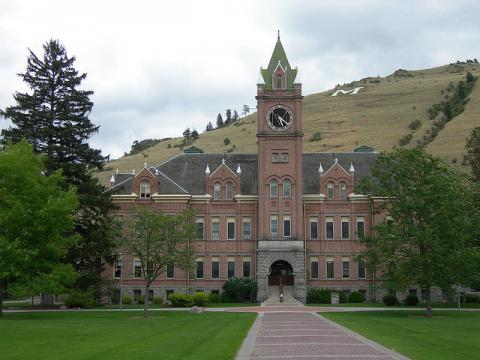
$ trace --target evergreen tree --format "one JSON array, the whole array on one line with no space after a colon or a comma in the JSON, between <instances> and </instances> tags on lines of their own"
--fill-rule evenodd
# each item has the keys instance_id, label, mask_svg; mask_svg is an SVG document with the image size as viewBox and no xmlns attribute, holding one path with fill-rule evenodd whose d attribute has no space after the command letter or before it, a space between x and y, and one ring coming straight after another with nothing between
<instances>
[{"instance_id":1,"label":"evergreen tree","mask_svg":"<svg viewBox=\"0 0 480 360\"><path fill-rule=\"evenodd\" d=\"M480 183L480 127L475 127L472 131L469 138L468 137L466 143L467 159L472 171L472 174L477 182Z\"/></svg>"},{"instance_id":2,"label":"evergreen tree","mask_svg":"<svg viewBox=\"0 0 480 360\"><path fill-rule=\"evenodd\" d=\"M193 130L191 134L191 138L194 140L198 139L199 137L199 135L197 131L195 130Z\"/></svg>"},{"instance_id":3,"label":"evergreen tree","mask_svg":"<svg viewBox=\"0 0 480 360\"><path fill-rule=\"evenodd\" d=\"M191 132L189 128L188 127L185 131L184 129L183 135L184 139L188 141L189 139L190 141L191 133Z\"/></svg>"},{"instance_id":4,"label":"evergreen tree","mask_svg":"<svg viewBox=\"0 0 480 360\"><path fill-rule=\"evenodd\" d=\"M232 114L230 109L228 109L226 110L226 114L225 125L226 125L230 124L232 121Z\"/></svg>"},{"instance_id":5,"label":"evergreen tree","mask_svg":"<svg viewBox=\"0 0 480 360\"><path fill-rule=\"evenodd\" d=\"M237 121L239 118L239 116L236 110L235 109L233 113L232 120L233 122Z\"/></svg>"},{"instance_id":6,"label":"evergreen tree","mask_svg":"<svg viewBox=\"0 0 480 360\"><path fill-rule=\"evenodd\" d=\"M224 122L221 114L219 113L217 116L217 120L216 125L217 123L217 128L220 128L224 126Z\"/></svg>"},{"instance_id":7,"label":"evergreen tree","mask_svg":"<svg viewBox=\"0 0 480 360\"><path fill-rule=\"evenodd\" d=\"M78 89L86 77L85 73L80 74L74 67L75 57L69 57L63 45L57 40L50 40L43 47L44 53L42 59L29 49L26 72L19 75L32 91L23 93L18 92L14 94L15 105L6 108L1 115L12 122L13 126L2 131L3 142L9 141L16 142L23 138L33 145L34 152L46 154L45 171L47 176L61 168L69 186L73 185L77 188L80 204L76 217L75 231L83 238L68 251L66 261L74 265L80 275L77 285L84 290L99 283L103 260L112 261L113 242L110 236L111 223L107 214L111 208L110 196L104 193L104 188L93 175L93 171L102 169L104 160L100 150L91 148L87 142L90 137L97 132L99 127L94 125L89 118L94 103L89 99L93 91Z\"/></svg>"},{"instance_id":8,"label":"evergreen tree","mask_svg":"<svg viewBox=\"0 0 480 360\"><path fill-rule=\"evenodd\" d=\"M206 127L206 131L209 132L207 131L211 131L213 130L213 126L211 122L209 122Z\"/></svg>"}]
</instances>

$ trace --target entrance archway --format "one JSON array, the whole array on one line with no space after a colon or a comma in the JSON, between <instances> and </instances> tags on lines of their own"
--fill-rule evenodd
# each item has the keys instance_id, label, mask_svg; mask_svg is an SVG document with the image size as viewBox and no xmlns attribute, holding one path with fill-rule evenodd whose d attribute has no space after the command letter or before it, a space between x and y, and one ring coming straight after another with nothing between
<instances>
[{"instance_id":1,"label":"entrance archway","mask_svg":"<svg viewBox=\"0 0 480 360\"><path fill-rule=\"evenodd\" d=\"M292 266L286 261L282 260L277 260L270 266L270 270L268 278L268 286L277 286L281 285L285 286L289 286L294 284L294 279Z\"/></svg>"}]
</instances>

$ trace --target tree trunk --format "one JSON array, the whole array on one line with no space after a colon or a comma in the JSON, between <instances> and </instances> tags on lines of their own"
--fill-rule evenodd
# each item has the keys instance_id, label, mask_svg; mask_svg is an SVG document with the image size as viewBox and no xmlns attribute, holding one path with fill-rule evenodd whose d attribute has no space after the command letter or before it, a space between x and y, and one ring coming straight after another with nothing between
<instances>
[{"instance_id":1,"label":"tree trunk","mask_svg":"<svg viewBox=\"0 0 480 360\"><path fill-rule=\"evenodd\" d=\"M432 315L431 297L431 287L427 287L426 290L426 316L430 318Z\"/></svg>"},{"instance_id":2,"label":"tree trunk","mask_svg":"<svg viewBox=\"0 0 480 360\"><path fill-rule=\"evenodd\" d=\"M148 300L149 294L149 285L148 282L145 288L144 303L144 319L148 319L148 304L149 298Z\"/></svg>"},{"instance_id":3,"label":"tree trunk","mask_svg":"<svg viewBox=\"0 0 480 360\"><path fill-rule=\"evenodd\" d=\"M5 288L5 283L2 281L0 281L0 317L3 317L3 303Z\"/></svg>"}]
</instances>

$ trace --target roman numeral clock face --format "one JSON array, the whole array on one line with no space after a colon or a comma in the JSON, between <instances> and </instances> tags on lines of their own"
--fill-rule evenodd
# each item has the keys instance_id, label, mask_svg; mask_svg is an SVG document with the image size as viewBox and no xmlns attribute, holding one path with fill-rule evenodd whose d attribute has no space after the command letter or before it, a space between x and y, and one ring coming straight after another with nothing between
<instances>
[{"instance_id":1,"label":"roman numeral clock face","mask_svg":"<svg viewBox=\"0 0 480 360\"><path fill-rule=\"evenodd\" d=\"M278 131L284 131L288 129L292 125L293 121L293 115L290 109L283 105L276 105L271 108L268 112L266 118L267 123L269 127L273 130Z\"/></svg>"}]
</instances>

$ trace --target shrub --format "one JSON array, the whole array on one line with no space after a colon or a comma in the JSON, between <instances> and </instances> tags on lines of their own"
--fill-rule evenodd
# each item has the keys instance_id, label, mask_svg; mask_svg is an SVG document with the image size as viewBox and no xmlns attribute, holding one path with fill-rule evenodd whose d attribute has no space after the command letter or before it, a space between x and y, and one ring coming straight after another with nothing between
<instances>
[{"instance_id":1,"label":"shrub","mask_svg":"<svg viewBox=\"0 0 480 360\"><path fill-rule=\"evenodd\" d=\"M93 298L88 292L80 291L72 291L67 297L65 300L65 305L66 305L70 308L93 308L97 305L95 300Z\"/></svg>"},{"instance_id":2,"label":"shrub","mask_svg":"<svg viewBox=\"0 0 480 360\"><path fill-rule=\"evenodd\" d=\"M209 294L208 297L208 303L219 303L221 302L221 298L219 294Z\"/></svg>"},{"instance_id":3,"label":"shrub","mask_svg":"<svg viewBox=\"0 0 480 360\"><path fill-rule=\"evenodd\" d=\"M232 277L225 282L223 286L223 290L222 297L226 298L230 298L235 301L242 302L254 302L256 298L258 287L256 282L252 277L244 278Z\"/></svg>"},{"instance_id":4,"label":"shrub","mask_svg":"<svg viewBox=\"0 0 480 360\"><path fill-rule=\"evenodd\" d=\"M330 304L331 302L331 293L330 291L326 289L316 288L310 287L307 292L307 303L315 303Z\"/></svg>"},{"instance_id":5,"label":"shrub","mask_svg":"<svg viewBox=\"0 0 480 360\"><path fill-rule=\"evenodd\" d=\"M480 303L480 296L471 294L466 294L464 300L467 303Z\"/></svg>"},{"instance_id":6,"label":"shrub","mask_svg":"<svg viewBox=\"0 0 480 360\"><path fill-rule=\"evenodd\" d=\"M162 303L164 302L162 297L154 297L153 300L153 304L160 305L164 304Z\"/></svg>"},{"instance_id":7,"label":"shrub","mask_svg":"<svg viewBox=\"0 0 480 360\"><path fill-rule=\"evenodd\" d=\"M411 121L409 125L407 126L413 131L414 131L421 127L421 121L418 119L414 119L416 120Z\"/></svg>"},{"instance_id":8,"label":"shrub","mask_svg":"<svg viewBox=\"0 0 480 360\"><path fill-rule=\"evenodd\" d=\"M405 304L408 306L416 306L419 302L419 300L417 296L413 294L409 294L405 299Z\"/></svg>"},{"instance_id":9,"label":"shrub","mask_svg":"<svg viewBox=\"0 0 480 360\"><path fill-rule=\"evenodd\" d=\"M178 307L192 307L193 305L193 297L190 295L186 294L172 293L168 298L168 299L172 304L173 306Z\"/></svg>"},{"instance_id":10,"label":"shrub","mask_svg":"<svg viewBox=\"0 0 480 360\"><path fill-rule=\"evenodd\" d=\"M383 297L383 303L388 306L393 306L397 304L398 300L395 295L391 294L388 294Z\"/></svg>"},{"instance_id":11,"label":"shrub","mask_svg":"<svg viewBox=\"0 0 480 360\"><path fill-rule=\"evenodd\" d=\"M208 295L203 292L197 292L192 296L194 305L197 306L203 307L204 306L208 303Z\"/></svg>"},{"instance_id":12,"label":"shrub","mask_svg":"<svg viewBox=\"0 0 480 360\"><path fill-rule=\"evenodd\" d=\"M413 136L411 133L409 134L408 134L403 137L399 140L399 144L400 146L404 146L408 144L412 140Z\"/></svg>"},{"instance_id":13,"label":"shrub","mask_svg":"<svg viewBox=\"0 0 480 360\"><path fill-rule=\"evenodd\" d=\"M347 301L347 297L345 293L346 292L340 291L339 294L339 303L346 303Z\"/></svg>"},{"instance_id":14,"label":"shrub","mask_svg":"<svg viewBox=\"0 0 480 360\"><path fill-rule=\"evenodd\" d=\"M230 140L227 136L227 138L224 138L224 145L229 145L230 144Z\"/></svg>"},{"instance_id":15,"label":"shrub","mask_svg":"<svg viewBox=\"0 0 480 360\"><path fill-rule=\"evenodd\" d=\"M364 300L364 296L361 293L354 291L349 294L348 301L350 303L363 303L365 299Z\"/></svg>"},{"instance_id":16,"label":"shrub","mask_svg":"<svg viewBox=\"0 0 480 360\"><path fill-rule=\"evenodd\" d=\"M144 304L145 300L144 296L140 296L138 299L138 304Z\"/></svg>"},{"instance_id":17,"label":"shrub","mask_svg":"<svg viewBox=\"0 0 480 360\"><path fill-rule=\"evenodd\" d=\"M122 297L122 303L125 304L132 304L133 302L132 298L128 296L126 296L126 295Z\"/></svg>"}]
</instances>

